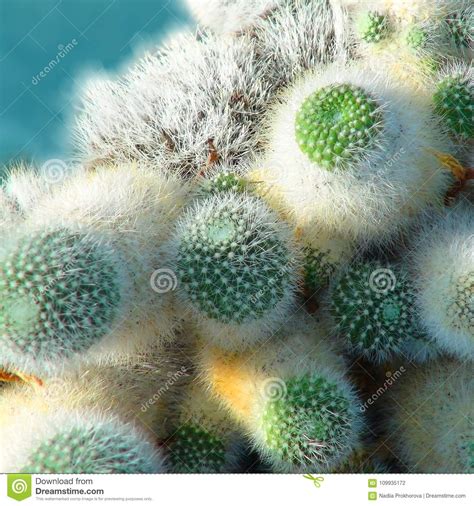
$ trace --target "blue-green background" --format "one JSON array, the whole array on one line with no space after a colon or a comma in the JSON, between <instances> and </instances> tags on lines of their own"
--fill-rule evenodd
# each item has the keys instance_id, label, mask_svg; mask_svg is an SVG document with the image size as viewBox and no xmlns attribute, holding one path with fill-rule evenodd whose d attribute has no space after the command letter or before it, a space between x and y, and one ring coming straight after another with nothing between
<instances>
[{"instance_id":1,"label":"blue-green background","mask_svg":"<svg viewBox=\"0 0 474 506\"><path fill-rule=\"evenodd\" d=\"M189 22L186 11L180 0L0 0L0 164L5 164L15 159L26 159L39 162L52 158L68 158L68 126L74 113L74 93L81 80L95 71L104 69L109 72L117 72L123 69L134 55L150 44L157 43L170 32ZM35 86L31 80L52 60L56 58L61 48L71 43L74 38L78 44L43 78Z\"/></svg>"}]
</instances>

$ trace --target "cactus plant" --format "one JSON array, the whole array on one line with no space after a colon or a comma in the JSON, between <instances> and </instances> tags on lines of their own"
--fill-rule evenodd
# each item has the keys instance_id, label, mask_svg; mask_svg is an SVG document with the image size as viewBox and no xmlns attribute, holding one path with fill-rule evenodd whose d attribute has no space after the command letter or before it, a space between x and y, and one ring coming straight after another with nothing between
<instances>
[{"instance_id":1,"label":"cactus plant","mask_svg":"<svg viewBox=\"0 0 474 506\"><path fill-rule=\"evenodd\" d=\"M213 473L232 472L238 469L238 463L244 445L243 438L239 433L238 427L220 407L204 390L199 384L193 384L186 389L177 404L170 436L165 439L164 445L169 451L170 472L183 473Z\"/></svg>"},{"instance_id":2,"label":"cactus plant","mask_svg":"<svg viewBox=\"0 0 474 506\"><path fill-rule=\"evenodd\" d=\"M264 337L286 316L294 300L296 287L299 277L297 260L298 256L289 231L266 206L256 198L248 195L220 194L196 202L179 221L172 243L170 256L176 258L175 268L179 281L179 292L184 308L191 307L207 338L225 347L236 348L250 344Z\"/></svg>"},{"instance_id":3,"label":"cactus plant","mask_svg":"<svg viewBox=\"0 0 474 506\"><path fill-rule=\"evenodd\" d=\"M394 390L389 394L392 398L388 414L388 428L393 436L388 439L388 444L393 454L406 463L409 472L422 473L438 473L448 469L456 473L473 473L472 447L474 440L473 422L474 413L471 401L474 387L470 365L445 360L430 363L429 367L412 369L405 374L403 379L397 382ZM408 419L399 411L400 404L411 415Z\"/></svg>"},{"instance_id":4,"label":"cactus plant","mask_svg":"<svg viewBox=\"0 0 474 506\"><path fill-rule=\"evenodd\" d=\"M426 331L442 349L463 359L474 359L474 309L473 304L474 284L474 238L473 234L474 220L472 216L472 202L462 200L456 207L442 214L430 223L426 223L413 247L413 255L406 261L412 266L416 289L416 304Z\"/></svg>"},{"instance_id":5,"label":"cactus plant","mask_svg":"<svg viewBox=\"0 0 474 506\"><path fill-rule=\"evenodd\" d=\"M392 237L411 222L413 215L419 214L429 205L440 206L450 181L449 176L432 153L433 149L443 152L450 152L451 146L440 128L433 125L431 108L422 100L407 96L402 88L388 87L381 76L357 66L344 67L333 65L316 74L307 76L288 89L284 98L269 115L269 149L265 160L267 184L278 186L289 210L303 223L311 223L317 227L319 222L343 236L360 241L372 241L375 237L379 243Z\"/></svg>"},{"instance_id":6,"label":"cactus plant","mask_svg":"<svg viewBox=\"0 0 474 506\"><path fill-rule=\"evenodd\" d=\"M407 273L399 267L388 263L358 261L351 265L339 275L332 288L330 298L330 310L334 318L335 328L343 337L352 351L377 362L382 362L394 354L399 354L406 350L406 345L411 339L418 340L424 338L416 313L413 308L415 297L414 289Z\"/></svg>"},{"instance_id":7,"label":"cactus plant","mask_svg":"<svg viewBox=\"0 0 474 506\"><path fill-rule=\"evenodd\" d=\"M437 83L433 99L436 112L441 116L446 126L452 134L466 140L474 138L474 88L472 67L461 64L459 65L452 65L443 71Z\"/></svg>"},{"instance_id":8,"label":"cactus plant","mask_svg":"<svg viewBox=\"0 0 474 506\"><path fill-rule=\"evenodd\" d=\"M0 458L0 472L65 473L151 473L165 472L164 457L153 442L152 436L160 433L166 414L163 405L155 404L145 411L139 407L167 382L168 361L162 350L153 348L143 355L131 357L122 357L120 361L71 371L48 379L35 389L27 385L19 385L5 390L0 397L0 443L2 447ZM18 422L22 425L22 432L17 431Z\"/></svg>"},{"instance_id":9,"label":"cactus plant","mask_svg":"<svg viewBox=\"0 0 474 506\"><path fill-rule=\"evenodd\" d=\"M28 235L23 234L2 252L0 267L0 332L2 345L1 360L3 365L29 369L36 373L48 372L52 364L85 352L111 332L119 319L122 305L123 291L119 266L121 261L114 250L105 242L84 234L63 229L36 232Z\"/></svg>"},{"instance_id":10,"label":"cactus plant","mask_svg":"<svg viewBox=\"0 0 474 506\"><path fill-rule=\"evenodd\" d=\"M200 369L208 383L210 390L229 410L232 416L242 424L257 450L274 470L282 472L297 472L316 468L320 472L333 469L353 448L359 438L360 422L354 391L341 372L341 361L318 333L316 326L303 318L295 328L295 322L291 322L279 334L279 339L285 339L284 344L278 340L253 350L248 356L226 353L215 348L204 348L200 357ZM318 357L318 362L313 361L310 357Z\"/></svg>"}]
</instances>

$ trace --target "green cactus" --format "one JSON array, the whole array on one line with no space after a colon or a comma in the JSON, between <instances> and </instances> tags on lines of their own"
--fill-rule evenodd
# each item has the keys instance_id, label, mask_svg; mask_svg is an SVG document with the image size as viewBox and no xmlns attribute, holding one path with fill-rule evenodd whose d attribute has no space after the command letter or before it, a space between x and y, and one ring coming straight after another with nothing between
<instances>
[{"instance_id":1,"label":"green cactus","mask_svg":"<svg viewBox=\"0 0 474 506\"><path fill-rule=\"evenodd\" d=\"M216 473L221 472L226 460L226 452L224 442L217 436L197 426L190 424L183 424L176 432L173 436L172 440L167 444L170 451L170 460L173 472L186 473L195 473L199 472Z\"/></svg>"},{"instance_id":2,"label":"green cactus","mask_svg":"<svg viewBox=\"0 0 474 506\"><path fill-rule=\"evenodd\" d=\"M340 275L332 289L330 304L331 312L337 325L337 329L355 352L360 353L376 361L381 361L402 350L407 340L414 338L424 338L416 322L416 317L413 310L414 304L414 290L406 275L402 270L390 265L382 267L377 262L358 262L348 268L345 272Z\"/></svg>"},{"instance_id":3,"label":"green cactus","mask_svg":"<svg viewBox=\"0 0 474 506\"><path fill-rule=\"evenodd\" d=\"M190 214L178 234L179 244L177 268L180 281L188 298L208 317L226 323L239 323L260 318L268 311L272 310L292 290L291 285L292 262L288 247L278 234L278 227L259 216L263 205L257 199L249 197L237 197L229 200L209 199L203 201L200 211Z\"/></svg>"},{"instance_id":4,"label":"green cactus","mask_svg":"<svg viewBox=\"0 0 474 506\"><path fill-rule=\"evenodd\" d=\"M247 183L242 177L230 172L223 172L205 181L202 186L202 193L205 195L213 195L225 192L243 193L247 187Z\"/></svg>"},{"instance_id":5,"label":"green cactus","mask_svg":"<svg viewBox=\"0 0 474 506\"><path fill-rule=\"evenodd\" d=\"M448 317L454 327L472 333L474 336L474 271L461 277L456 284L456 295L452 304L448 310Z\"/></svg>"},{"instance_id":6,"label":"green cactus","mask_svg":"<svg viewBox=\"0 0 474 506\"><path fill-rule=\"evenodd\" d=\"M382 114L376 101L372 98L361 88L350 84L324 86L307 98L302 105L296 116L296 139L302 152L306 154L310 160L321 165L329 170L363 156L371 147L377 134L381 130Z\"/></svg>"},{"instance_id":7,"label":"green cactus","mask_svg":"<svg viewBox=\"0 0 474 506\"><path fill-rule=\"evenodd\" d=\"M406 41L407 45L415 51L417 51L425 48L428 42L429 37L426 31L421 27L417 25L413 25L408 31L406 37Z\"/></svg>"},{"instance_id":8,"label":"green cactus","mask_svg":"<svg viewBox=\"0 0 474 506\"><path fill-rule=\"evenodd\" d=\"M89 428L81 427L63 431L44 441L30 453L28 464L20 471L24 473L41 474L53 473L65 474L72 473L76 474L131 473L152 473L156 471L153 461L153 452L151 446L144 451L143 441L136 436L119 430L113 425L104 425Z\"/></svg>"},{"instance_id":9,"label":"green cactus","mask_svg":"<svg viewBox=\"0 0 474 506\"><path fill-rule=\"evenodd\" d=\"M474 137L474 119L473 115L474 103L474 88L468 76L463 73L459 73L454 75L446 77L438 83L437 89L434 98L435 109L437 113L445 119L447 126L451 132L464 138L470 138Z\"/></svg>"},{"instance_id":10,"label":"green cactus","mask_svg":"<svg viewBox=\"0 0 474 506\"><path fill-rule=\"evenodd\" d=\"M448 35L451 39L456 47L460 49L468 48L472 45L473 35L473 23L474 21L472 8L468 8L459 12L451 13L446 19L446 24L448 32Z\"/></svg>"},{"instance_id":11,"label":"green cactus","mask_svg":"<svg viewBox=\"0 0 474 506\"><path fill-rule=\"evenodd\" d=\"M350 397L340 385L316 374L289 379L286 383L286 391L284 395L267 403L262 418L262 427L265 445L272 456L272 460L276 458L283 462L306 465L310 462L319 462L323 468L328 462L337 460L341 452L348 448L353 446L355 416L352 411Z\"/></svg>"},{"instance_id":12,"label":"green cactus","mask_svg":"<svg viewBox=\"0 0 474 506\"><path fill-rule=\"evenodd\" d=\"M0 261L0 344L7 349L18 350L38 361L63 357L86 350L109 332L116 316L121 297L116 264L110 247L99 243L82 234L61 229L53 231L45 231L22 237L12 248L8 248Z\"/></svg>"},{"instance_id":13,"label":"green cactus","mask_svg":"<svg viewBox=\"0 0 474 506\"><path fill-rule=\"evenodd\" d=\"M328 257L327 253L319 251L308 246L304 248L305 262L304 261L305 270L305 286L312 294L318 291L328 283L331 276L334 272L336 268L335 265L328 261Z\"/></svg>"},{"instance_id":14,"label":"green cactus","mask_svg":"<svg viewBox=\"0 0 474 506\"><path fill-rule=\"evenodd\" d=\"M365 42L372 43L376 43L386 38L390 32L390 25L388 17L377 12L369 11L371 12L364 13L358 20L356 29L359 35Z\"/></svg>"}]
</instances>

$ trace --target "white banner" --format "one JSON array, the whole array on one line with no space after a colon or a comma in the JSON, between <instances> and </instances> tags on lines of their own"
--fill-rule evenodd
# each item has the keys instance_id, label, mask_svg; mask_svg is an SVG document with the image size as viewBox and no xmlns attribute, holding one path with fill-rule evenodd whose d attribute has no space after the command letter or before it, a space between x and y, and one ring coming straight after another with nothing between
<instances>
[{"instance_id":1,"label":"white banner","mask_svg":"<svg viewBox=\"0 0 474 506\"><path fill-rule=\"evenodd\" d=\"M356 505L386 504L411 506L415 504L452 505L474 504L471 475L320 475L247 475L26 475L4 475L0 477L0 504L10 506L21 503L27 505L50 504L59 506L65 504L114 504L183 505L204 504L208 506L254 506L259 504L277 506L331 505L335 504Z\"/></svg>"}]
</instances>

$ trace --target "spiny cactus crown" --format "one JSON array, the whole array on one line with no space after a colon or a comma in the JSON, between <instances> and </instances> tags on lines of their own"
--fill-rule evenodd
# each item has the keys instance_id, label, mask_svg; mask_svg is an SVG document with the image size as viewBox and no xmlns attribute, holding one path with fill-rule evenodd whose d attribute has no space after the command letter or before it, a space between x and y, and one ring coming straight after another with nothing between
<instances>
[{"instance_id":1,"label":"spiny cactus crown","mask_svg":"<svg viewBox=\"0 0 474 506\"><path fill-rule=\"evenodd\" d=\"M262 205L256 198L246 197L243 201L235 200L222 201L210 199L203 201L201 209L188 215L181 232L177 266L179 278L191 301L207 316L225 323L237 323L257 319L276 306L290 288L290 280L291 262L288 248L280 238L277 229L267 221L268 217L258 215Z\"/></svg>"},{"instance_id":2,"label":"spiny cactus crown","mask_svg":"<svg viewBox=\"0 0 474 506\"><path fill-rule=\"evenodd\" d=\"M317 291L327 284L331 276L335 270L335 266L329 262L326 253L307 246L304 248L305 262L305 287L312 293Z\"/></svg>"},{"instance_id":3,"label":"spiny cactus crown","mask_svg":"<svg viewBox=\"0 0 474 506\"><path fill-rule=\"evenodd\" d=\"M118 431L116 427L104 425L99 427L83 428L74 428L63 432L59 432L49 439L44 441L30 453L28 465L20 472L36 474L58 473L65 474L72 473L76 474L115 473L151 473L155 471L153 463L153 454L150 447L150 456L143 451L143 442L135 436Z\"/></svg>"},{"instance_id":4,"label":"spiny cactus crown","mask_svg":"<svg viewBox=\"0 0 474 506\"><path fill-rule=\"evenodd\" d=\"M421 337L421 333L415 322L415 317L413 313L414 299L414 291L405 274L391 266L382 268L375 262L359 262L349 267L338 279L332 290L331 299L331 310L339 330L343 336L356 351L375 359L385 359L393 353L399 351L402 344L409 338Z\"/></svg>"},{"instance_id":5,"label":"spiny cactus crown","mask_svg":"<svg viewBox=\"0 0 474 506\"><path fill-rule=\"evenodd\" d=\"M202 188L204 194L209 194L213 195L225 192L230 192L241 193L246 190L246 181L242 178L230 172L225 172L220 174L219 174L210 179L205 181Z\"/></svg>"},{"instance_id":6,"label":"spiny cactus crown","mask_svg":"<svg viewBox=\"0 0 474 506\"><path fill-rule=\"evenodd\" d=\"M0 262L0 344L20 350L26 354L47 358L63 356L86 350L109 331L116 315L120 299L120 288L117 281L117 271L110 248L94 241L82 234L61 229L54 231L43 231L21 239L12 249L7 251Z\"/></svg>"},{"instance_id":7,"label":"spiny cactus crown","mask_svg":"<svg viewBox=\"0 0 474 506\"><path fill-rule=\"evenodd\" d=\"M170 460L174 472L189 473L205 472L212 473L216 473L222 471L225 461L225 447L223 441L218 437L200 427L190 424L185 424L178 429L169 445L170 451Z\"/></svg>"},{"instance_id":8,"label":"spiny cactus crown","mask_svg":"<svg viewBox=\"0 0 474 506\"><path fill-rule=\"evenodd\" d=\"M446 23L449 37L451 38L456 47L461 49L468 48L472 45L473 37L473 27L474 17L472 8L468 8L458 12L449 14L446 19Z\"/></svg>"},{"instance_id":9,"label":"spiny cactus crown","mask_svg":"<svg viewBox=\"0 0 474 506\"><path fill-rule=\"evenodd\" d=\"M434 102L437 113L445 119L447 126L453 133L466 138L470 138L474 137L474 118L473 114L474 104L474 88L468 77L462 73L455 75L446 77L438 84L436 92L434 96Z\"/></svg>"},{"instance_id":10,"label":"spiny cactus crown","mask_svg":"<svg viewBox=\"0 0 474 506\"><path fill-rule=\"evenodd\" d=\"M342 84L323 87L308 97L303 103L296 116L296 139L302 152L306 154L310 160L330 170L358 158L370 149L375 137L379 133L382 120L382 114L376 101L361 88L350 84Z\"/></svg>"},{"instance_id":11,"label":"spiny cactus crown","mask_svg":"<svg viewBox=\"0 0 474 506\"><path fill-rule=\"evenodd\" d=\"M370 11L363 14L359 19L357 25L357 31L360 37L365 41L369 43L374 43L379 42L387 37L390 31L390 24L387 16L374 11Z\"/></svg>"},{"instance_id":12,"label":"spiny cactus crown","mask_svg":"<svg viewBox=\"0 0 474 506\"><path fill-rule=\"evenodd\" d=\"M416 51L424 48L428 41L428 35L426 31L421 27L417 25L413 25L408 31L406 38L406 42L409 47Z\"/></svg>"},{"instance_id":13,"label":"spiny cactus crown","mask_svg":"<svg viewBox=\"0 0 474 506\"><path fill-rule=\"evenodd\" d=\"M335 383L321 376L312 374L290 379L286 384L286 394L281 398L269 401L265 408L262 419L262 424L266 446L272 454L277 456L279 460L294 464L319 464L323 466L332 459L336 459L341 451L351 445L353 418L350 408L350 400L344 391Z\"/></svg>"},{"instance_id":14,"label":"spiny cactus crown","mask_svg":"<svg viewBox=\"0 0 474 506\"><path fill-rule=\"evenodd\" d=\"M474 272L471 272L461 277L460 277L456 284L456 295L455 300L448 310L448 316L455 328L462 329L474 335Z\"/></svg>"}]
</instances>

